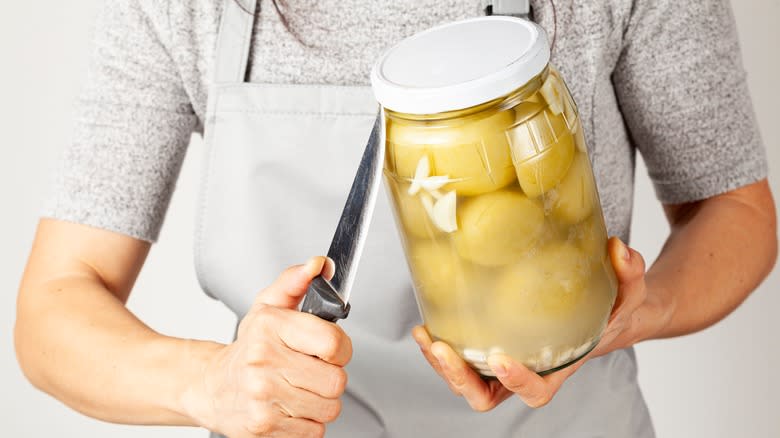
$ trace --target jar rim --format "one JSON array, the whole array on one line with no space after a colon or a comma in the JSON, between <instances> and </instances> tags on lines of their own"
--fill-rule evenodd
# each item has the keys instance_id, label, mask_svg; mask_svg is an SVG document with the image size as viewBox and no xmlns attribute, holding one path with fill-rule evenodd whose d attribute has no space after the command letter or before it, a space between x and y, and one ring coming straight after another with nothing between
<instances>
[{"instance_id":1,"label":"jar rim","mask_svg":"<svg viewBox=\"0 0 780 438\"><path fill-rule=\"evenodd\" d=\"M387 117L393 118L397 118L410 121L429 122L445 121L477 115L481 113L487 114L496 111L501 111L513 107L526 100L540 89L550 73L551 67L548 65L537 75L532 78L524 84L507 94L486 102L465 108L429 114L422 114L406 113L384 108L384 112Z\"/></svg>"},{"instance_id":2,"label":"jar rim","mask_svg":"<svg viewBox=\"0 0 780 438\"><path fill-rule=\"evenodd\" d=\"M489 16L463 20L438 26L406 38L383 53L372 69L371 82L377 101L385 108L396 112L421 115L442 113L471 107L506 96L541 73L549 63L550 51L545 30L535 23L521 18L501 16ZM511 41L515 44L506 44L502 41Z\"/></svg>"}]
</instances>

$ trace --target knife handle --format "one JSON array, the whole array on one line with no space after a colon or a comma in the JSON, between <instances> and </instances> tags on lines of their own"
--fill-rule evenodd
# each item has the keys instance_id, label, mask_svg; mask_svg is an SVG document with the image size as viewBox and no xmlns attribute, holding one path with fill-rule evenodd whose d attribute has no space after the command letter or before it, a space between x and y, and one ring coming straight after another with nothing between
<instances>
[{"instance_id":1,"label":"knife handle","mask_svg":"<svg viewBox=\"0 0 780 438\"><path fill-rule=\"evenodd\" d=\"M317 276L312 281L308 288L305 297L301 306L301 311L313 314L323 319L331 322L335 322L340 319L344 319L348 316L350 309L350 304L344 302L329 282L321 276Z\"/></svg>"}]
</instances>

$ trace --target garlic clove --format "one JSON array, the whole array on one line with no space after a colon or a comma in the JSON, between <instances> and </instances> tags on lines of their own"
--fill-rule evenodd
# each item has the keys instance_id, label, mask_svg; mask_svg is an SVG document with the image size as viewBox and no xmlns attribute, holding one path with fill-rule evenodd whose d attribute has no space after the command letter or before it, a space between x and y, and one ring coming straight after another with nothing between
<instances>
[{"instance_id":1,"label":"garlic clove","mask_svg":"<svg viewBox=\"0 0 780 438\"><path fill-rule=\"evenodd\" d=\"M420 197L424 208L428 215L433 221L433 215L434 201L432 196L428 193L421 193Z\"/></svg>"},{"instance_id":2,"label":"garlic clove","mask_svg":"<svg viewBox=\"0 0 780 438\"><path fill-rule=\"evenodd\" d=\"M430 173L430 163L426 154L420 160L417 165L414 178L413 178L410 186L408 191L409 195L413 195L417 194L422 187L421 181L429 177Z\"/></svg>"},{"instance_id":3,"label":"garlic clove","mask_svg":"<svg viewBox=\"0 0 780 438\"><path fill-rule=\"evenodd\" d=\"M446 176L431 176L423 179L419 181L420 186L424 189L428 191L432 191L437 190L445 185L449 182L449 177L445 175Z\"/></svg>"},{"instance_id":4,"label":"garlic clove","mask_svg":"<svg viewBox=\"0 0 780 438\"><path fill-rule=\"evenodd\" d=\"M431 218L435 225L443 231L449 233L456 231L458 229L457 222L456 211L457 197L455 191L450 191L435 202L432 209L432 214Z\"/></svg>"},{"instance_id":5,"label":"garlic clove","mask_svg":"<svg viewBox=\"0 0 780 438\"><path fill-rule=\"evenodd\" d=\"M440 190L431 190L427 192L433 197L433 198L437 200L441 199L444 195Z\"/></svg>"}]
</instances>

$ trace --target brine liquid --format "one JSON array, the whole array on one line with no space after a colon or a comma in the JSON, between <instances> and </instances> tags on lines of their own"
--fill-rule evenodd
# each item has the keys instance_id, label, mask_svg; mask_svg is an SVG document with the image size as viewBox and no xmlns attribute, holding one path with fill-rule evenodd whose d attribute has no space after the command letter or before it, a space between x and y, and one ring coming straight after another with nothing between
<instances>
[{"instance_id":1,"label":"brine liquid","mask_svg":"<svg viewBox=\"0 0 780 438\"><path fill-rule=\"evenodd\" d=\"M434 338L447 342L482 374L490 375L485 359L493 352L504 352L539 373L567 364L588 352L599 340L615 298L617 283L606 251L606 231L580 125L571 98L553 71L545 82L546 90L513 107L462 121L409 123L388 118L388 146L385 172L414 283L418 303L428 331Z\"/></svg>"}]
</instances>

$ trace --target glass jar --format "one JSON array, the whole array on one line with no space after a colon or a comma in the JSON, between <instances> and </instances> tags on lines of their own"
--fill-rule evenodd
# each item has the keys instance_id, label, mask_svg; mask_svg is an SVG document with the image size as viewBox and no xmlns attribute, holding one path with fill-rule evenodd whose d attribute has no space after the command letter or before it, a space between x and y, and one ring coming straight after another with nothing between
<instances>
[{"instance_id":1,"label":"glass jar","mask_svg":"<svg viewBox=\"0 0 780 438\"><path fill-rule=\"evenodd\" d=\"M407 95L393 101L379 83L378 98L383 105L386 141L385 175L418 302L426 328L434 339L445 341L482 375L492 375L486 361L489 354L502 351L540 374L559 369L585 356L598 342L616 298L617 283L607 252L607 233L577 109L559 73L549 63L549 52L543 32L533 23L514 18L488 17L443 26L411 38L412 44L401 44L387 53L374 69L374 84L389 79L376 69L388 71L387 59L405 60L410 55L393 51L441 52L440 44L460 46L461 51L446 51L434 65L459 64L472 55L459 44L459 32L478 39L482 30L485 42L495 39L495 24L498 19L516 41L519 33L532 40L519 58L529 59L528 52L540 47L543 56L533 56L519 75L515 64L511 80L502 85L506 91L497 97L496 73L484 64L465 78L438 75L444 85L433 84L429 73L422 72L421 84L403 84L415 94L426 87L442 93L440 111L428 112L433 102ZM456 88L465 82L469 87L471 102L460 94L461 103L453 103L444 88ZM506 54L490 57L472 54L489 65L494 57L497 72L506 67ZM416 77L407 72L404 81Z\"/></svg>"}]
</instances>

